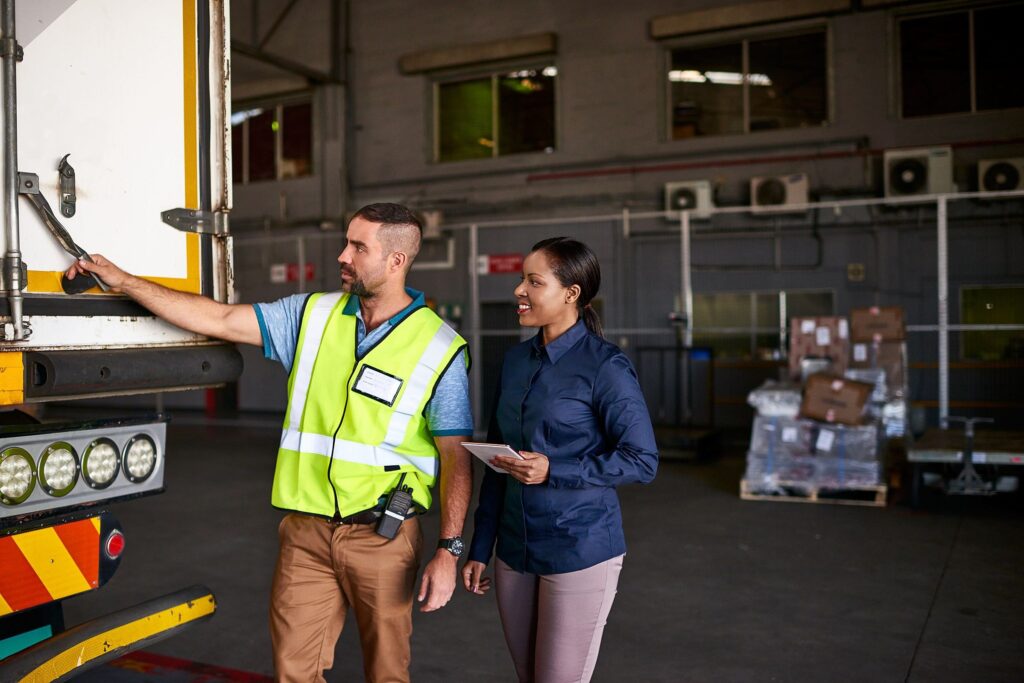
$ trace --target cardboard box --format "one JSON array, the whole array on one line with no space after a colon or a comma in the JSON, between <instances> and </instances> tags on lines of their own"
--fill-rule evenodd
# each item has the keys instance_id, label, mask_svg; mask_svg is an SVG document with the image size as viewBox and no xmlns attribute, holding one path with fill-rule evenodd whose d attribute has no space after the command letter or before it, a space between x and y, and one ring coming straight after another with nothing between
<instances>
[{"instance_id":1,"label":"cardboard box","mask_svg":"<svg viewBox=\"0 0 1024 683\"><path fill-rule=\"evenodd\" d=\"M872 342L855 342L852 346L851 368L877 368L885 372L886 387L889 398L905 398L907 378L906 369L906 342L893 341L876 343Z\"/></svg>"},{"instance_id":2,"label":"cardboard box","mask_svg":"<svg viewBox=\"0 0 1024 683\"><path fill-rule=\"evenodd\" d=\"M850 350L849 325L845 317L819 317L817 318L793 318L791 322L789 358L789 373L792 378L800 379L800 361L806 357L830 358L831 362L831 372L841 375L847 369Z\"/></svg>"},{"instance_id":3,"label":"cardboard box","mask_svg":"<svg viewBox=\"0 0 1024 683\"><path fill-rule=\"evenodd\" d=\"M862 424L865 407L874 387L869 384L823 374L817 374L808 378L805 388L800 412L800 416L824 422L851 425Z\"/></svg>"},{"instance_id":4,"label":"cardboard box","mask_svg":"<svg viewBox=\"0 0 1024 683\"><path fill-rule=\"evenodd\" d=\"M850 324L851 340L855 342L872 342L901 341L906 338L903 307L880 307L858 308L852 309L850 313Z\"/></svg>"}]
</instances>

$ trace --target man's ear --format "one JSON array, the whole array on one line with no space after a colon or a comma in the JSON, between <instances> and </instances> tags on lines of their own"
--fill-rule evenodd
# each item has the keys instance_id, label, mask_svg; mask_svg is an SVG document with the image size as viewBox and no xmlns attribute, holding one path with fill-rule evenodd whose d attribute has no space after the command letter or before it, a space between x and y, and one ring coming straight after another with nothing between
<instances>
[{"instance_id":1,"label":"man's ear","mask_svg":"<svg viewBox=\"0 0 1024 683\"><path fill-rule=\"evenodd\" d=\"M404 270L408 260L407 254L403 252L393 252L389 257L389 265L393 271L399 271Z\"/></svg>"}]
</instances>

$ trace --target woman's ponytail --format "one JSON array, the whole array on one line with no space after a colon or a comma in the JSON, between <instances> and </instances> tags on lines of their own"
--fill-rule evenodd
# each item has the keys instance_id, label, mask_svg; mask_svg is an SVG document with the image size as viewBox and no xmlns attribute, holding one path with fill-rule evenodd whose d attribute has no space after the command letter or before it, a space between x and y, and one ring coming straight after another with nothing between
<instances>
[{"instance_id":1,"label":"woman's ponytail","mask_svg":"<svg viewBox=\"0 0 1024 683\"><path fill-rule=\"evenodd\" d=\"M588 330L595 335L603 338L603 329L600 318L596 311L590 303L582 307L582 317Z\"/></svg>"}]
</instances>

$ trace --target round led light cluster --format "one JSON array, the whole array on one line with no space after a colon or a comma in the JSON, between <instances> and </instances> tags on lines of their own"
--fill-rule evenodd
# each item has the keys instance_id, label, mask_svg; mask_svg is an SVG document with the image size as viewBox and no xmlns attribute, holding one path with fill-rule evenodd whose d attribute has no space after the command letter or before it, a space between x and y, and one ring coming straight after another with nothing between
<instances>
[{"instance_id":1,"label":"round led light cluster","mask_svg":"<svg viewBox=\"0 0 1024 683\"><path fill-rule=\"evenodd\" d=\"M92 488L101 489L108 487L116 478L119 470L120 462L120 455L116 446L113 442L105 438L99 438L90 443L84 453L82 460L82 473L85 480Z\"/></svg>"},{"instance_id":2,"label":"round led light cluster","mask_svg":"<svg viewBox=\"0 0 1024 683\"><path fill-rule=\"evenodd\" d=\"M34 462L28 452L18 447L10 447L0 452L0 503L7 505L16 505L25 501L34 490L36 479L36 470Z\"/></svg>"},{"instance_id":3,"label":"round led light cluster","mask_svg":"<svg viewBox=\"0 0 1024 683\"><path fill-rule=\"evenodd\" d=\"M157 458L156 446L151 438L142 434L133 437L126 445L124 451L124 469L127 478L136 484L146 480L155 469Z\"/></svg>"},{"instance_id":4,"label":"round led light cluster","mask_svg":"<svg viewBox=\"0 0 1024 683\"><path fill-rule=\"evenodd\" d=\"M44 490L51 496L60 497L65 495L73 489L77 481L79 472L79 464L77 454L72 446L65 442L57 442L52 444L45 450L40 458L38 472L40 482Z\"/></svg>"}]
</instances>

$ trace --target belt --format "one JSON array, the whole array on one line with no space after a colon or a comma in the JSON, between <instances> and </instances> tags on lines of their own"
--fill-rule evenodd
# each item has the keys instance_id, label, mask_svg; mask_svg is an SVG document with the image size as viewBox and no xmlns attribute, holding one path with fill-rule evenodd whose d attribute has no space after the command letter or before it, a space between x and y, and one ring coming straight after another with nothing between
<instances>
[{"instance_id":1,"label":"belt","mask_svg":"<svg viewBox=\"0 0 1024 683\"><path fill-rule=\"evenodd\" d=\"M335 526L342 525L361 525L376 524L383 514L381 510L371 509L358 512L342 517L335 516L335 517L328 519L328 523Z\"/></svg>"},{"instance_id":2,"label":"belt","mask_svg":"<svg viewBox=\"0 0 1024 683\"><path fill-rule=\"evenodd\" d=\"M376 524L379 519L383 516L383 508L378 507L361 511L342 517L336 515L331 518L324 518L330 524L334 526L347 525L363 525ZM422 513L418 506L413 506L406 515L407 519Z\"/></svg>"}]
</instances>

